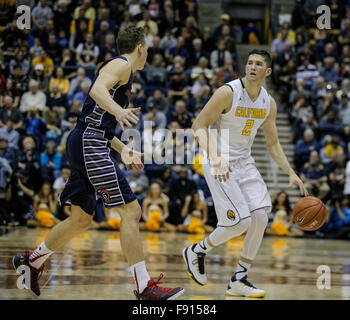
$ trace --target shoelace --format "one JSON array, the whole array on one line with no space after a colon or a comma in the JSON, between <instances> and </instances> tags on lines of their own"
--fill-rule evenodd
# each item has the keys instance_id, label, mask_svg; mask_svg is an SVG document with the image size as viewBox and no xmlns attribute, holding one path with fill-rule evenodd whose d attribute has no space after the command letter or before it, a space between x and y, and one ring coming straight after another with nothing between
<instances>
[{"instance_id":1,"label":"shoelace","mask_svg":"<svg viewBox=\"0 0 350 320\"><path fill-rule=\"evenodd\" d=\"M169 288L164 288L157 285L163 282L159 281L163 278L164 274L162 273L161 273L157 281L152 280L154 279L149 280L148 284L146 288L155 289L155 288L159 289L163 291L167 291L168 289ZM137 288L137 290L134 290L134 293L137 297L140 294L139 289L139 287L136 273L136 269L135 268L134 272Z\"/></svg>"},{"instance_id":2,"label":"shoelace","mask_svg":"<svg viewBox=\"0 0 350 320\"><path fill-rule=\"evenodd\" d=\"M245 277L240 280L244 285L245 285L252 288L256 289L256 287L249 282L246 277Z\"/></svg>"},{"instance_id":3,"label":"shoelace","mask_svg":"<svg viewBox=\"0 0 350 320\"><path fill-rule=\"evenodd\" d=\"M43 272L45 265L46 264L42 264L42 266L38 269L37 269L33 267L31 267L32 271L33 269L36 274L37 272L38 277L37 275L37 280L39 280ZM26 255L30 256L30 252L29 251L25 251L25 255L28 256ZM32 273L31 273L32 275L34 274Z\"/></svg>"},{"instance_id":4,"label":"shoelace","mask_svg":"<svg viewBox=\"0 0 350 320\"><path fill-rule=\"evenodd\" d=\"M168 288L166 288L158 286L158 284L163 283L160 281L163 277L164 275L165 274L161 273L157 281L154 281L152 278L149 283L148 288L157 289L161 290L162 291L168 291Z\"/></svg>"}]
</instances>

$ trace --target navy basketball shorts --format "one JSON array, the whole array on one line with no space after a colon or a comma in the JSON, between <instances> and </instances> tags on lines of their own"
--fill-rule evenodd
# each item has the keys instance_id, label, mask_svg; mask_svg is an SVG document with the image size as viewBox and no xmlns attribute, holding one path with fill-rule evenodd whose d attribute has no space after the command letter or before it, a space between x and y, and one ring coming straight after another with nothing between
<instances>
[{"instance_id":1,"label":"navy basketball shorts","mask_svg":"<svg viewBox=\"0 0 350 320\"><path fill-rule=\"evenodd\" d=\"M59 197L59 203L62 205L76 205L80 207L87 213L93 215L95 210L96 202L100 197L107 208L120 206L134 201L136 197L132 191L123 173L116 162L110 155L109 141L105 136L105 131L97 127L91 125L83 126L78 124L68 137L66 147L66 153L71 169L71 174L66 184Z\"/></svg>"}]
</instances>

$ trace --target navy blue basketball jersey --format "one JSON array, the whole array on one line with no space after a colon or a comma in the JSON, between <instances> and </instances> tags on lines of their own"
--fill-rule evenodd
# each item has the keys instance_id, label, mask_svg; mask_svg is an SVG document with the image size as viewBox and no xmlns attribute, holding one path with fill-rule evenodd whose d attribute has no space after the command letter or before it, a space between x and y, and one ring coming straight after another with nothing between
<instances>
[{"instance_id":1,"label":"navy blue basketball jersey","mask_svg":"<svg viewBox=\"0 0 350 320\"><path fill-rule=\"evenodd\" d=\"M104 129L114 136L114 131L118 123L113 115L109 113L98 105L90 96L90 91L96 80L99 75L101 68L111 61L118 58L123 60L128 61L126 57L122 56L117 56L103 63L98 69L94 77L89 89L86 99L85 99L83 108L78 118L78 123L83 124L91 124L95 126L100 127ZM116 84L114 87L109 90L109 92L115 102L119 104L123 109L128 107L132 83L132 72L131 72L128 83L123 85ZM112 137L108 138L111 139Z\"/></svg>"}]
</instances>

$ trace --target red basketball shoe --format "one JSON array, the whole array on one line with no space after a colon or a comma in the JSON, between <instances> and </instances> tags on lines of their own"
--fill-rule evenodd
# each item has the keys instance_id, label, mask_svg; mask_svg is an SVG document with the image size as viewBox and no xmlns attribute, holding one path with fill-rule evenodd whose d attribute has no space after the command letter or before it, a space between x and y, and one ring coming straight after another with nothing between
<instances>
[{"instance_id":1,"label":"red basketball shoe","mask_svg":"<svg viewBox=\"0 0 350 320\"><path fill-rule=\"evenodd\" d=\"M17 273L21 273L17 270L21 265L25 265L29 268L30 276L30 284L26 284L24 279L23 284L25 288L29 290L37 296L40 296L40 289L38 281L42 273L44 268L44 264L38 269L37 269L33 267L29 264L29 258L30 254L27 250L24 255L20 254L13 257L13 265ZM25 271L22 271L23 275Z\"/></svg>"},{"instance_id":2,"label":"red basketball shoe","mask_svg":"<svg viewBox=\"0 0 350 320\"><path fill-rule=\"evenodd\" d=\"M140 293L136 276L136 271L135 273L135 277L137 286L137 290L133 290L135 295L138 300L173 300L177 298L183 294L184 293L184 289L180 287L174 288L166 288L158 286L158 284L163 283L159 281L163 278L163 274L161 274L157 281L152 280L154 279L149 280L147 286L143 291L144 292Z\"/></svg>"}]
</instances>

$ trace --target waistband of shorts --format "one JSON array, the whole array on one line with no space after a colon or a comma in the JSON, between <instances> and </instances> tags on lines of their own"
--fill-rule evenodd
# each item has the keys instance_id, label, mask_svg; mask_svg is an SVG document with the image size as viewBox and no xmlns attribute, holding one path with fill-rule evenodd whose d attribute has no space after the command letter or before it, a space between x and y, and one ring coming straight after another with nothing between
<instances>
[{"instance_id":1,"label":"waistband of shorts","mask_svg":"<svg viewBox=\"0 0 350 320\"><path fill-rule=\"evenodd\" d=\"M102 133L106 132L106 128L104 127L99 126L89 123L85 123L77 122L76 127L77 129L84 130L88 127L89 128L94 129L98 131L102 131L100 132Z\"/></svg>"},{"instance_id":2,"label":"waistband of shorts","mask_svg":"<svg viewBox=\"0 0 350 320\"><path fill-rule=\"evenodd\" d=\"M248 157L242 158L230 159L229 161L230 165L242 165L253 164L255 163L254 159L250 156Z\"/></svg>"},{"instance_id":3,"label":"waistband of shorts","mask_svg":"<svg viewBox=\"0 0 350 320\"><path fill-rule=\"evenodd\" d=\"M230 166L244 166L250 164L255 164L255 163L254 159L250 156L249 157L241 158L232 159L228 159L225 157L223 157L227 160L228 160ZM204 157L206 161L206 164L210 165L210 161L206 155Z\"/></svg>"},{"instance_id":4,"label":"waistband of shorts","mask_svg":"<svg viewBox=\"0 0 350 320\"><path fill-rule=\"evenodd\" d=\"M85 131L87 129L91 129L91 131L93 131L99 134L105 138L105 139L110 140L115 136L113 129L107 127L99 126L95 125L91 123L86 123L78 122L75 128L81 131Z\"/></svg>"}]
</instances>

